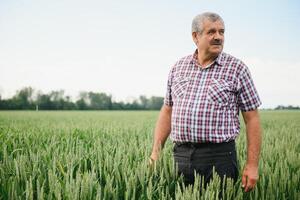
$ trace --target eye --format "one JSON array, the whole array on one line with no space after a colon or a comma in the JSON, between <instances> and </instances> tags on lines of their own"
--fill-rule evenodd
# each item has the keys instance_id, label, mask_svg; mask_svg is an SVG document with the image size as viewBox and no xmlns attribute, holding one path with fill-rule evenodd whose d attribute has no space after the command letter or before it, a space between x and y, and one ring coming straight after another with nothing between
<instances>
[{"instance_id":1,"label":"eye","mask_svg":"<svg viewBox=\"0 0 300 200\"><path fill-rule=\"evenodd\" d=\"M209 30L208 33L208 35L210 35L214 34L215 31L211 30Z\"/></svg>"}]
</instances>

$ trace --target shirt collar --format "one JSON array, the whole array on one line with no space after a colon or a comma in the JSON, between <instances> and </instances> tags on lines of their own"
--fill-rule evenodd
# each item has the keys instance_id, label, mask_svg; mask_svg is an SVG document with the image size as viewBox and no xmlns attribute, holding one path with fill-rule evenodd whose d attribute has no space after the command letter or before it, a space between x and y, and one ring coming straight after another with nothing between
<instances>
[{"instance_id":1,"label":"shirt collar","mask_svg":"<svg viewBox=\"0 0 300 200\"><path fill-rule=\"evenodd\" d=\"M223 56L223 52L222 51L214 61L213 63L208 66L208 67L212 66L212 64L216 62L217 64L221 66L222 64L223 66L223 58L222 60ZM195 64L199 66L198 62L197 61L198 50L196 49L193 55L192 60Z\"/></svg>"}]
</instances>

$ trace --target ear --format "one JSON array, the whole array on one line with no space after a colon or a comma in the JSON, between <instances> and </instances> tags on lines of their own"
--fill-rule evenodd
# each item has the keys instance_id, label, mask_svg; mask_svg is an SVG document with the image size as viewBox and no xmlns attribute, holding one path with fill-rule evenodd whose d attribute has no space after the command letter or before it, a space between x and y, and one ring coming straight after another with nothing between
<instances>
[{"instance_id":1,"label":"ear","mask_svg":"<svg viewBox=\"0 0 300 200\"><path fill-rule=\"evenodd\" d=\"M193 40L196 45L198 42L197 37L197 33L195 32L193 32L192 35Z\"/></svg>"}]
</instances>

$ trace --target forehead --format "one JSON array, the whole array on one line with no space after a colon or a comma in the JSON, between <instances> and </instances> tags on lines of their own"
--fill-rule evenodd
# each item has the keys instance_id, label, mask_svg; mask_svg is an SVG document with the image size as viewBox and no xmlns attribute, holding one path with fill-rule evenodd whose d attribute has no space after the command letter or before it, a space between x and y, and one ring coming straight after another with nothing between
<instances>
[{"instance_id":1,"label":"forehead","mask_svg":"<svg viewBox=\"0 0 300 200\"><path fill-rule=\"evenodd\" d=\"M214 22L208 19L205 19L202 23L203 30L217 29L217 30L221 29L225 29L224 26L223 22L220 20L214 21Z\"/></svg>"}]
</instances>

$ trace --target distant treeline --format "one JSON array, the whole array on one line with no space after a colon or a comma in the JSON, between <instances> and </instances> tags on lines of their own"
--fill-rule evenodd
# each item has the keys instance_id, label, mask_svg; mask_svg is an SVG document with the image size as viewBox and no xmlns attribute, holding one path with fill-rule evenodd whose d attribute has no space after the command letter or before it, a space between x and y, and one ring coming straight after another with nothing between
<instances>
[{"instance_id":1,"label":"distant treeline","mask_svg":"<svg viewBox=\"0 0 300 200\"><path fill-rule=\"evenodd\" d=\"M280 105L276 107L275 110L299 110L300 108L299 106L294 106L290 105L286 106Z\"/></svg>"},{"instance_id":2,"label":"distant treeline","mask_svg":"<svg viewBox=\"0 0 300 200\"><path fill-rule=\"evenodd\" d=\"M2 99L0 95L0 110L63 110L159 110L163 103L163 97L159 97L153 96L149 98L145 96L141 96L129 103L126 103L122 101L117 102L112 100L112 96L105 93L89 92L80 92L79 97L75 102L71 101L71 96L66 96L64 90L52 91L46 95L40 91L36 91L31 87L25 87L15 93L15 95L9 99Z\"/></svg>"},{"instance_id":3,"label":"distant treeline","mask_svg":"<svg viewBox=\"0 0 300 200\"><path fill-rule=\"evenodd\" d=\"M64 90L52 91L46 94L40 91L36 91L31 87L25 87L15 93L15 95L9 99L2 99L0 94L0 110L67 110L159 110L163 104L164 97L159 97L153 96L149 98L145 96L141 96L129 103L126 103L122 101L113 101L112 96L102 92L101 93L91 92L80 92L78 100L74 102L72 101L70 96L65 95ZM280 105L275 108L275 110L300 110L300 106L294 106L290 105L286 106Z\"/></svg>"}]
</instances>

